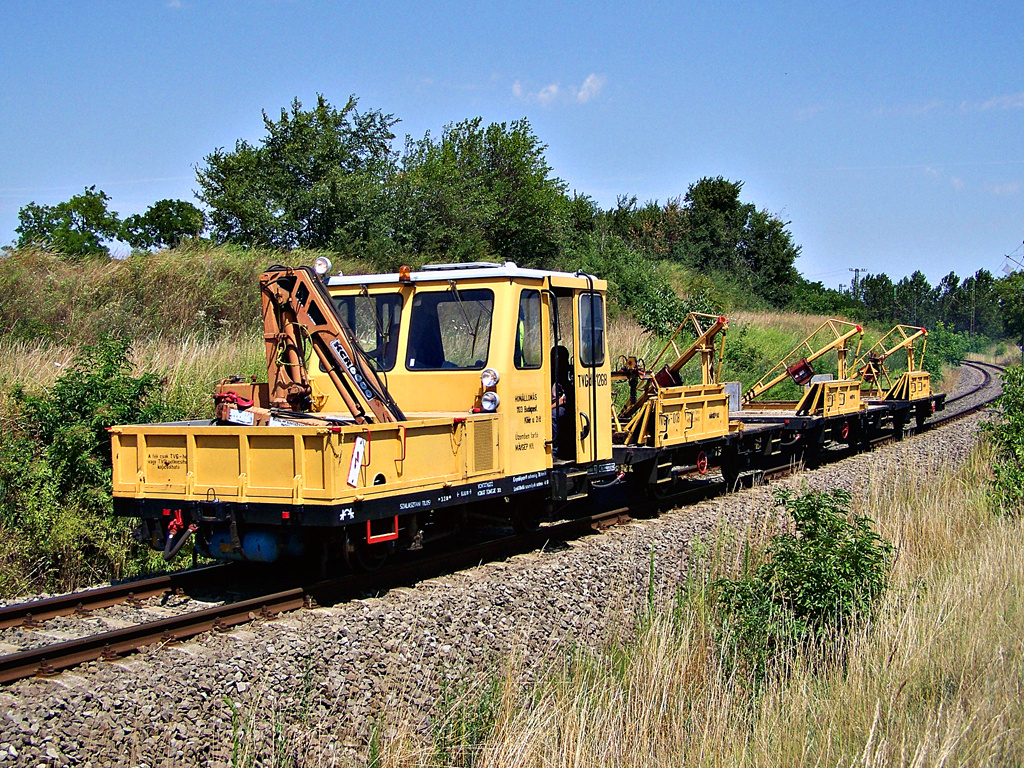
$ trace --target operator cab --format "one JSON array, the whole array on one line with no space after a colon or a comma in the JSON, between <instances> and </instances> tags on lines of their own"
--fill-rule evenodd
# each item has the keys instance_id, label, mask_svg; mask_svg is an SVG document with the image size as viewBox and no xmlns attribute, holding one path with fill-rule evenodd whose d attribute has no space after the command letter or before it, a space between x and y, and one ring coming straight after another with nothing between
<instances>
[{"instance_id":1,"label":"operator cab","mask_svg":"<svg viewBox=\"0 0 1024 768\"><path fill-rule=\"evenodd\" d=\"M390 394L408 418L493 414L498 432L498 446L506 474L520 475L568 463L590 465L611 460L611 431L608 424L611 407L610 364L605 345L606 282L587 275L528 269L509 262L429 265L416 272L330 277L325 282L337 309L374 362ZM322 370L310 372L320 391L327 394L324 411L342 410Z\"/></svg>"}]
</instances>

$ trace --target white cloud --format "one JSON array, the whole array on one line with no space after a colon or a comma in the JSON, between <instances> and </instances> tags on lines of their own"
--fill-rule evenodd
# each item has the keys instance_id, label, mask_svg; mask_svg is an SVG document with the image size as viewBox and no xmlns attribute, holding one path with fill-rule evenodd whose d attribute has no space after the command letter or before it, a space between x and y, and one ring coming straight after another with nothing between
<instances>
[{"instance_id":1,"label":"white cloud","mask_svg":"<svg viewBox=\"0 0 1024 768\"><path fill-rule=\"evenodd\" d=\"M937 168L933 166L925 166L922 168L924 175L942 185L949 184L955 190L964 189L965 183L959 176L948 176L946 172L941 168Z\"/></svg>"},{"instance_id":2,"label":"white cloud","mask_svg":"<svg viewBox=\"0 0 1024 768\"><path fill-rule=\"evenodd\" d=\"M984 111L999 110L1024 109L1024 92L1020 92L1013 94L1005 94L991 98L985 101L976 103L966 102L961 103L961 111Z\"/></svg>"},{"instance_id":3,"label":"white cloud","mask_svg":"<svg viewBox=\"0 0 1024 768\"><path fill-rule=\"evenodd\" d=\"M588 102L595 98L602 90L606 81L604 77L591 72L585 79L582 85L577 89L571 86L564 88L559 83L555 82L544 85L537 90L530 90L519 79L514 82L511 89L513 97L521 101L538 103L544 106L548 106L555 103L569 103L573 101L580 104Z\"/></svg>"},{"instance_id":4,"label":"white cloud","mask_svg":"<svg viewBox=\"0 0 1024 768\"><path fill-rule=\"evenodd\" d=\"M605 78L594 73L590 73L586 78L576 95L576 100L580 103L586 103L599 94L605 83Z\"/></svg>"},{"instance_id":5,"label":"white cloud","mask_svg":"<svg viewBox=\"0 0 1024 768\"><path fill-rule=\"evenodd\" d=\"M1017 194L1021 188L1021 184L1018 182L1008 182L1010 183L992 184L986 184L986 189L993 194L998 195L1008 195Z\"/></svg>"},{"instance_id":6,"label":"white cloud","mask_svg":"<svg viewBox=\"0 0 1024 768\"><path fill-rule=\"evenodd\" d=\"M545 86L537 93L536 97L539 102L544 105L548 105L557 98L560 89L558 85L553 83Z\"/></svg>"},{"instance_id":7,"label":"white cloud","mask_svg":"<svg viewBox=\"0 0 1024 768\"><path fill-rule=\"evenodd\" d=\"M185 7L183 0L168 0L166 7L174 9L181 9Z\"/></svg>"}]
</instances>

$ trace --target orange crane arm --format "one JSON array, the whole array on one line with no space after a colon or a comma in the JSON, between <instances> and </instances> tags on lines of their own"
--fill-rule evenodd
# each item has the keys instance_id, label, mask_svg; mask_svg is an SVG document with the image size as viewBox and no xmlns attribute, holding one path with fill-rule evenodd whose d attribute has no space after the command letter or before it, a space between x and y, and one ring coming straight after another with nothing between
<instances>
[{"instance_id":1,"label":"orange crane arm","mask_svg":"<svg viewBox=\"0 0 1024 768\"><path fill-rule=\"evenodd\" d=\"M404 415L389 393L352 331L337 313L330 296L320 279L310 267L272 267L259 277L263 301L264 335L267 350L270 403L273 407L302 411L307 409L313 391L306 367L304 351L307 339L319 358L356 423L405 421Z\"/></svg>"}]
</instances>

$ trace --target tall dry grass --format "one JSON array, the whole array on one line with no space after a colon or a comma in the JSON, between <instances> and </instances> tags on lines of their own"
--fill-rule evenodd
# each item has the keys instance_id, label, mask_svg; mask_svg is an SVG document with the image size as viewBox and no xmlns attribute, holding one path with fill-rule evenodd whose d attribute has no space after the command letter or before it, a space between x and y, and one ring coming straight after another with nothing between
<instances>
[{"instance_id":1,"label":"tall dry grass","mask_svg":"<svg viewBox=\"0 0 1024 768\"><path fill-rule=\"evenodd\" d=\"M859 766L1024 765L1024 708L1020 698L1024 669L1024 522L997 517L985 494L988 453L979 448L968 465L948 477L932 462L896 464L874 473L855 510L879 520L880 532L898 546L891 588L874 623L848 636L837 636L814 651L814 659L796 657L756 696L748 681L725 666L705 604L690 598L681 610L667 606L618 645L575 654L539 684L524 686L515 663L505 675L492 729L483 740L460 754L475 766ZM409 733L391 742L381 765L439 765L422 743ZM846 659L845 663L821 664L829 656Z\"/></svg>"},{"instance_id":2,"label":"tall dry grass","mask_svg":"<svg viewBox=\"0 0 1024 768\"><path fill-rule=\"evenodd\" d=\"M212 417L212 393L216 382L229 375L266 377L266 364L264 348L260 340L247 334L224 335L209 339L193 334L176 341L161 338L136 340L132 347L132 361L137 371L154 372L161 378L165 397L171 405L190 418ZM79 350L77 346L7 339L0 342L0 390L20 383L28 392L48 389L74 360Z\"/></svg>"},{"instance_id":3,"label":"tall dry grass","mask_svg":"<svg viewBox=\"0 0 1024 768\"><path fill-rule=\"evenodd\" d=\"M758 311L736 310L729 314L729 322L737 325L744 324L756 327L773 328L791 333L803 339L831 317L826 315L815 315L792 312L762 310Z\"/></svg>"}]
</instances>

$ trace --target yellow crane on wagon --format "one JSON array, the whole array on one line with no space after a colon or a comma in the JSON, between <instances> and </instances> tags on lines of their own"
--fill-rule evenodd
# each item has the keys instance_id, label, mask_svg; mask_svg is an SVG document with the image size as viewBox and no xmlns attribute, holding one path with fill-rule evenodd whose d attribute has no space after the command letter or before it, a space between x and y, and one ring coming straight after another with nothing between
<instances>
[{"instance_id":1,"label":"yellow crane on wagon","mask_svg":"<svg viewBox=\"0 0 1024 768\"><path fill-rule=\"evenodd\" d=\"M628 402L614 417L616 442L620 444L662 447L711 437L729 432L728 398L718 380L724 355L725 336L728 328L728 320L723 316L691 312L676 329L650 367L634 356L620 358L618 369L612 373L613 381L627 381L630 392ZM700 355L701 384L684 385L680 376L681 368ZM696 338L685 350L680 351L678 340L687 330ZM720 334L721 341L716 350L715 341ZM718 359L717 369L715 365L716 351Z\"/></svg>"},{"instance_id":2,"label":"yellow crane on wagon","mask_svg":"<svg viewBox=\"0 0 1024 768\"><path fill-rule=\"evenodd\" d=\"M917 400L931 397L930 375L923 367L928 331L924 328L906 325L896 325L854 363L855 375L866 385L862 390L865 396L885 400ZM906 351L906 370L893 380L885 362L890 356L902 350ZM918 354L916 347L920 339L920 350Z\"/></svg>"},{"instance_id":3,"label":"yellow crane on wagon","mask_svg":"<svg viewBox=\"0 0 1024 768\"><path fill-rule=\"evenodd\" d=\"M789 378L798 385L810 385L797 403L765 403L763 407L778 408L785 406L794 407L796 415L836 415L860 410L860 380L848 378L848 342L855 336L859 339L854 358L859 354L864 331L860 325L839 319L827 319L805 338L742 396L743 410L761 407L755 400ZM831 381L812 381L815 372L812 363L833 350L837 352L837 378Z\"/></svg>"}]
</instances>

